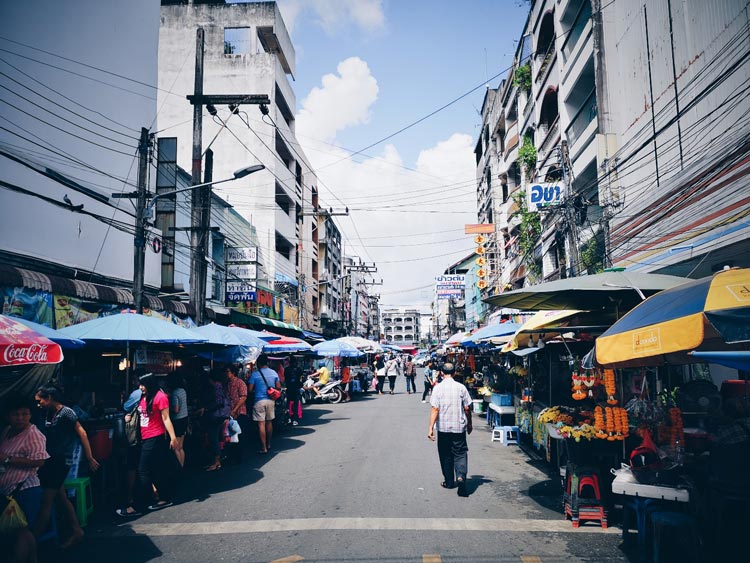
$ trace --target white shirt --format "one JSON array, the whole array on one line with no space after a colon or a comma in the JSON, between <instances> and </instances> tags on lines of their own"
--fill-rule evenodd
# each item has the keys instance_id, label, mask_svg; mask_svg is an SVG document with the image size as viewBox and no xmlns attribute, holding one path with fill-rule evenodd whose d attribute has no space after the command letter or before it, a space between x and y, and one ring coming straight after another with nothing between
<instances>
[{"instance_id":1,"label":"white shirt","mask_svg":"<svg viewBox=\"0 0 750 563\"><path fill-rule=\"evenodd\" d=\"M443 379L443 381L433 388L430 404L439 410L436 426L438 432L461 433L465 431L467 424L467 420L465 408L471 405L472 401L468 391L464 385L455 381L452 377Z\"/></svg>"}]
</instances>

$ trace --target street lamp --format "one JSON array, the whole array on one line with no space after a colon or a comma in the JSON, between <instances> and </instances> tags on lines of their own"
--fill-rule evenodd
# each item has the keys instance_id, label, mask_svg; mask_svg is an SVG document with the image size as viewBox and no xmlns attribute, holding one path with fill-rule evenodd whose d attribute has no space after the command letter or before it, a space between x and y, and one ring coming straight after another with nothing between
<instances>
[{"instance_id":1,"label":"street lamp","mask_svg":"<svg viewBox=\"0 0 750 563\"><path fill-rule=\"evenodd\" d=\"M137 313L142 313L142 308L145 267L146 223L147 218L151 216L152 211L158 198L217 184L236 180L266 168L261 164L244 167L234 172L233 177L217 181L207 182L165 192L158 193L153 196L148 204L146 204L145 185L139 185L139 191L134 193L113 193L112 198L137 198L134 246L134 268L133 295ZM200 308L201 312L197 317L202 318L203 299L195 305ZM204 260L203 256L199 256L198 260Z\"/></svg>"},{"instance_id":2,"label":"street lamp","mask_svg":"<svg viewBox=\"0 0 750 563\"><path fill-rule=\"evenodd\" d=\"M158 193L153 196L144 211L143 218L145 219L151 216L151 213L155 205L156 200L161 197L175 195L173 194L184 192L207 186L211 186L222 183L233 181L242 178L265 168L263 164L258 164L245 167L235 171L232 178L223 179L223 180L207 182L178 189L167 192Z\"/></svg>"}]
</instances>

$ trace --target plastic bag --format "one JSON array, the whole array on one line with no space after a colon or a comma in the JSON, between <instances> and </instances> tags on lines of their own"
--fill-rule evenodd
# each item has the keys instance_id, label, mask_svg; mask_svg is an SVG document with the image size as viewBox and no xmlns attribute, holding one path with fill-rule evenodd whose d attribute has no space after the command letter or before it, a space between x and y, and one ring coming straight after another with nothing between
<instances>
[{"instance_id":1,"label":"plastic bag","mask_svg":"<svg viewBox=\"0 0 750 563\"><path fill-rule=\"evenodd\" d=\"M17 530L28 526L28 523L25 514L13 497L7 497L8 503L0 516L0 534L9 534Z\"/></svg>"}]
</instances>

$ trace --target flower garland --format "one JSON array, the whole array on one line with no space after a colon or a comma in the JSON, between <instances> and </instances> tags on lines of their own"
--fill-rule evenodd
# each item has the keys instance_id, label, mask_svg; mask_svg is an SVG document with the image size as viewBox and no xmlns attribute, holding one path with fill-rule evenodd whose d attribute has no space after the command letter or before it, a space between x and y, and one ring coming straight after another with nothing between
<instances>
[{"instance_id":1,"label":"flower garland","mask_svg":"<svg viewBox=\"0 0 750 563\"><path fill-rule=\"evenodd\" d=\"M605 388L607 395L607 404L611 405L615 405L619 402L615 398L616 389L615 376L614 370L610 369L604 369L604 380Z\"/></svg>"}]
</instances>

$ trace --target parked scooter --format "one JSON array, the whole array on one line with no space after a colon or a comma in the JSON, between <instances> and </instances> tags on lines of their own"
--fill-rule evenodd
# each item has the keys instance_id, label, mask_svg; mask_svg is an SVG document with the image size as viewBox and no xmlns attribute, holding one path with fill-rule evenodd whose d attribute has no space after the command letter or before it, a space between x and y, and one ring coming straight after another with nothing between
<instances>
[{"instance_id":1,"label":"parked scooter","mask_svg":"<svg viewBox=\"0 0 750 563\"><path fill-rule=\"evenodd\" d=\"M319 389L320 397L317 396L313 388L315 380L311 377L309 375L303 386L301 398L304 405L318 399L332 403L340 403L343 399L344 395L340 380L330 380L327 384Z\"/></svg>"}]
</instances>

